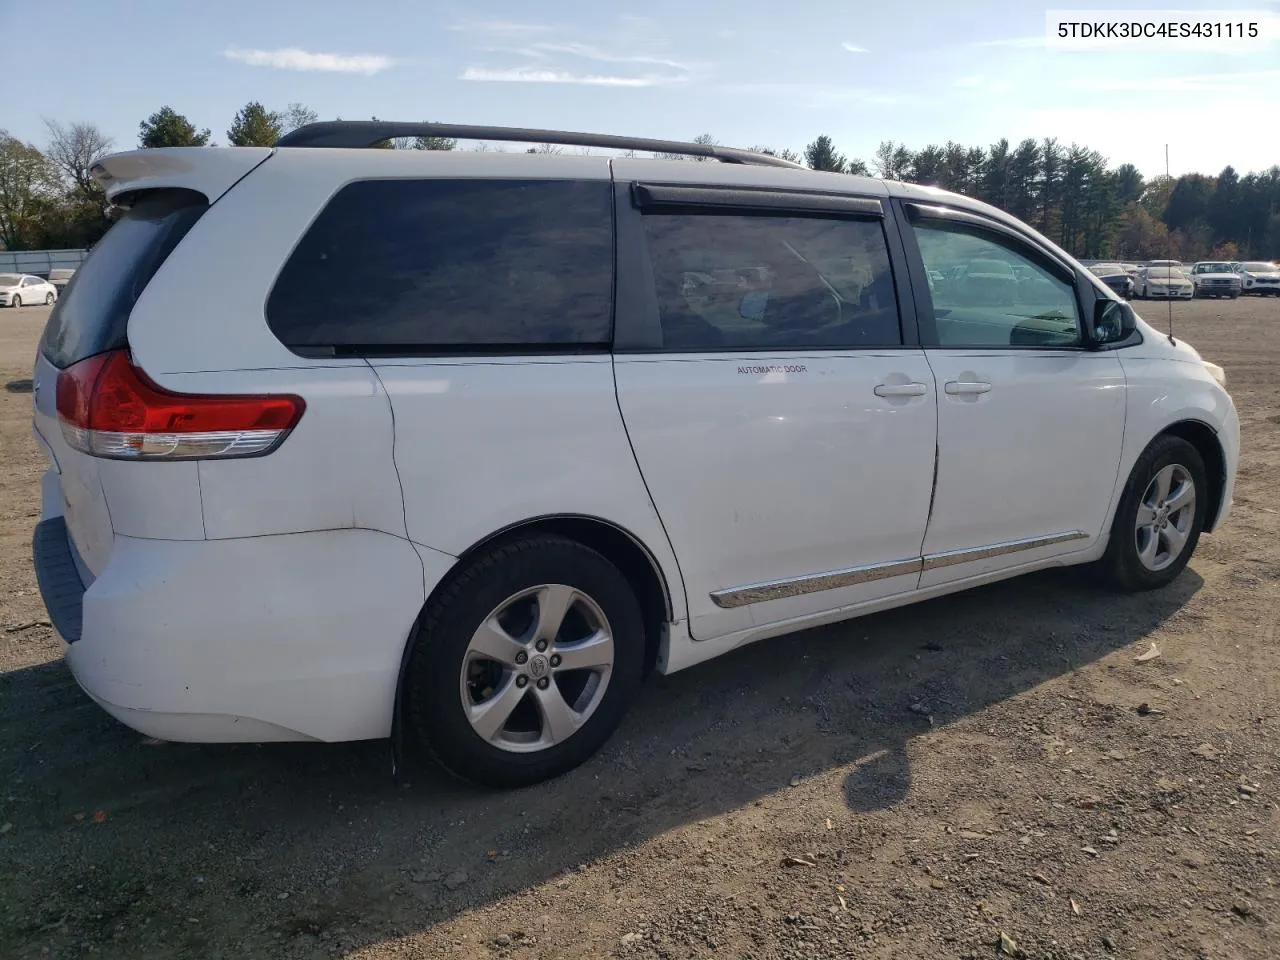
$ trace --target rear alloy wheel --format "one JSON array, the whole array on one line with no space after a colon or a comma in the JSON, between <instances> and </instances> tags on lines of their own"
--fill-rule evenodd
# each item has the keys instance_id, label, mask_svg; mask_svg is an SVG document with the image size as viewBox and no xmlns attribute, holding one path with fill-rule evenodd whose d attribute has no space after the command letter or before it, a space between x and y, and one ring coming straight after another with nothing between
<instances>
[{"instance_id":1,"label":"rear alloy wheel","mask_svg":"<svg viewBox=\"0 0 1280 960\"><path fill-rule=\"evenodd\" d=\"M472 561L443 588L424 614L406 675L406 716L416 739L445 767L462 778L493 787L523 787L564 773L583 763L606 742L636 695L642 676L645 651L643 620L635 595L622 573L602 555L578 543L556 537L538 537L502 545Z\"/></svg>"},{"instance_id":2,"label":"rear alloy wheel","mask_svg":"<svg viewBox=\"0 0 1280 960\"><path fill-rule=\"evenodd\" d=\"M1196 546L1205 521L1207 485L1203 458L1190 442L1176 436L1164 435L1157 438L1138 459L1127 483L1114 519L1107 551L1098 563L1097 571L1108 585L1126 591L1140 591L1164 586L1178 576L1188 562Z\"/></svg>"},{"instance_id":3,"label":"rear alloy wheel","mask_svg":"<svg viewBox=\"0 0 1280 960\"><path fill-rule=\"evenodd\" d=\"M46 294L45 301L45 305L49 306L53 304L55 299L54 294L50 293Z\"/></svg>"}]
</instances>

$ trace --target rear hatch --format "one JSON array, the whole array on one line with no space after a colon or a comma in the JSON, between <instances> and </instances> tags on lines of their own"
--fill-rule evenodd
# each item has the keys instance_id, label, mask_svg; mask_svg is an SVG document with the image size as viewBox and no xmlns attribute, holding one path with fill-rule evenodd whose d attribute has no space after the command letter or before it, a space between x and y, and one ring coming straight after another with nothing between
<instances>
[{"instance_id":1,"label":"rear hatch","mask_svg":"<svg viewBox=\"0 0 1280 960\"><path fill-rule=\"evenodd\" d=\"M105 352L127 348L128 317L147 286L168 257L213 202L273 153L267 148L176 148L138 151L109 156L94 167L94 175L123 212L67 282L51 314L40 343L34 371L34 434L51 464L42 481L42 519L63 517L79 576L86 586L100 573L109 558L114 537L108 500L100 473L102 461L69 445L58 412L59 373Z\"/></svg>"},{"instance_id":2,"label":"rear hatch","mask_svg":"<svg viewBox=\"0 0 1280 960\"><path fill-rule=\"evenodd\" d=\"M34 429L50 461L52 475L45 478L43 518L62 513L83 573L96 576L105 564L113 539L110 516L98 473L98 459L70 447L63 435L57 412L57 380L60 371L97 354L126 347L127 318L143 289L168 255L209 205L203 195L183 188L149 191L121 216L74 275L54 307L41 340L34 373Z\"/></svg>"}]
</instances>

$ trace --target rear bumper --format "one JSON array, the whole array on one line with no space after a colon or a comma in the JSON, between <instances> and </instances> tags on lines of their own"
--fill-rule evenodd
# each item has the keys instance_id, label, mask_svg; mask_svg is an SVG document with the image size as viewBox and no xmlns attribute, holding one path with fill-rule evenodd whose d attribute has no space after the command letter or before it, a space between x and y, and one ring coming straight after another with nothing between
<instances>
[{"instance_id":1,"label":"rear bumper","mask_svg":"<svg viewBox=\"0 0 1280 960\"><path fill-rule=\"evenodd\" d=\"M197 742L292 740L336 741L381 738L390 734L395 691L405 642L424 602L424 562L434 562L433 582L453 560L440 554L423 559L409 542L380 532L353 529L216 541L172 541L117 537L106 566L86 589L65 560L71 549L59 517L38 525L36 543L38 580L54 626L65 643L66 660L79 685L110 714L144 734L169 740ZM79 628L73 611L79 583Z\"/></svg>"},{"instance_id":2,"label":"rear bumper","mask_svg":"<svg viewBox=\"0 0 1280 960\"><path fill-rule=\"evenodd\" d=\"M38 584L54 630L65 643L73 643L79 640L82 632L82 608L85 586L76 563L64 518L58 515L41 521L35 528L32 543L33 561Z\"/></svg>"}]
</instances>

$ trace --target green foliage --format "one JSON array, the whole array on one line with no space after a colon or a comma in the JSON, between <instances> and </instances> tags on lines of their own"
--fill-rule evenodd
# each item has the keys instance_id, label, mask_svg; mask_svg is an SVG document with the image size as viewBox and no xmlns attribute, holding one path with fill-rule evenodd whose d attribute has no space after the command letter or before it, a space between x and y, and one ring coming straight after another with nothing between
<instances>
[{"instance_id":1,"label":"green foliage","mask_svg":"<svg viewBox=\"0 0 1280 960\"><path fill-rule=\"evenodd\" d=\"M847 160L845 156L836 151L830 136L820 135L816 139L806 146L803 154L805 163L812 169L820 171L843 172L847 169Z\"/></svg>"},{"instance_id":2,"label":"green foliage","mask_svg":"<svg viewBox=\"0 0 1280 960\"><path fill-rule=\"evenodd\" d=\"M210 129L198 130L184 115L178 113L166 105L139 124L139 147L144 148L175 147L196 147L208 145L211 135Z\"/></svg>"},{"instance_id":3,"label":"green foliage","mask_svg":"<svg viewBox=\"0 0 1280 960\"><path fill-rule=\"evenodd\" d=\"M1200 174L1146 179L1131 163L1110 168L1104 156L1082 145L1026 139L1015 145L1003 139L983 149L952 141L915 150L890 140L880 143L869 163L840 154L830 136L821 135L806 146L802 154L758 145L750 149L824 170L930 184L983 200L1019 217L1077 256L1089 258L1272 259L1280 255L1280 166L1243 175L1230 166L1214 177ZM13 248L88 246L109 226L106 198L89 170L112 146L93 124L49 124L49 145L43 150L0 132L0 243ZM254 100L240 110L227 134L231 144L273 146L281 134L317 120L316 112L297 102L276 113ZM208 145L209 134L166 105L138 125L141 147ZM455 150L456 139L420 136L379 143L385 149ZM715 146L719 141L704 132L694 142ZM540 145L528 152L561 152L560 146Z\"/></svg>"},{"instance_id":4,"label":"green foliage","mask_svg":"<svg viewBox=\"0 0 1280 960\"><path fill-rule=\"evenodd\" d=\"M227 133L228 141L235 146L273 146L283 133L284 119L281 114L268 110L259 102L251 101L239 111Z\"/></svg>"},{"instance_id":5,"label":"green foliage","mask_svg":"<svg viewBox=\"0 0 1280 960\"><path fill-rule=\"evenodd\" d=\"M33 249L41 231L43 218L58 192L59 178L53 165L39 149L0 130L0 244L9 249Z\"/></svg>"}]
</instances>

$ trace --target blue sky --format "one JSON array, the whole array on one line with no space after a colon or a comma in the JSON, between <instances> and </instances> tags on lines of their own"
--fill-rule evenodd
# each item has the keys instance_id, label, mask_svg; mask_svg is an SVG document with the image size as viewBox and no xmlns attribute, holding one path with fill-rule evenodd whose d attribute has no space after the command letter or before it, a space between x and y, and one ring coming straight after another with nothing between
<instances>
[{"instance_id":1,"label":"blue sky","mask_svg":"<svg viewBox=\"0 0 1280 960\"><path fill-rule=\"evenodd\" d=\"M425 2L302 0L134 1L126 7L63 0L39 47L6 44L0 128L39 144L46 138L42 118L95 121L124 149L135 147L139 120L168 103L222 141L237 107L254 98L275 109L300 100L327 117L414 119L559 128L680 139L708 132L725 144L801 148L817 134L828 133L844 153L868 160L877 143L888 138L915 148L952 139L971 145L1049 135L1097 148L1115 163L1134 162L1147 176L1162 172L1167 141L1173 172L1260 169L1280 161L1280 45L1211 51L1181 47L1083 52L1045 48L1045 6L999 0L982 5L941 0L873 4L808 0L645 1ZM19 29L33 8L19 0L0 0L0 22ZM1214 2L1215 9L1267 9L1280 18L1280 2ZM1127 8L1172 9L1179 4L1131 2Z\"/></svg>"}]
</instances>

